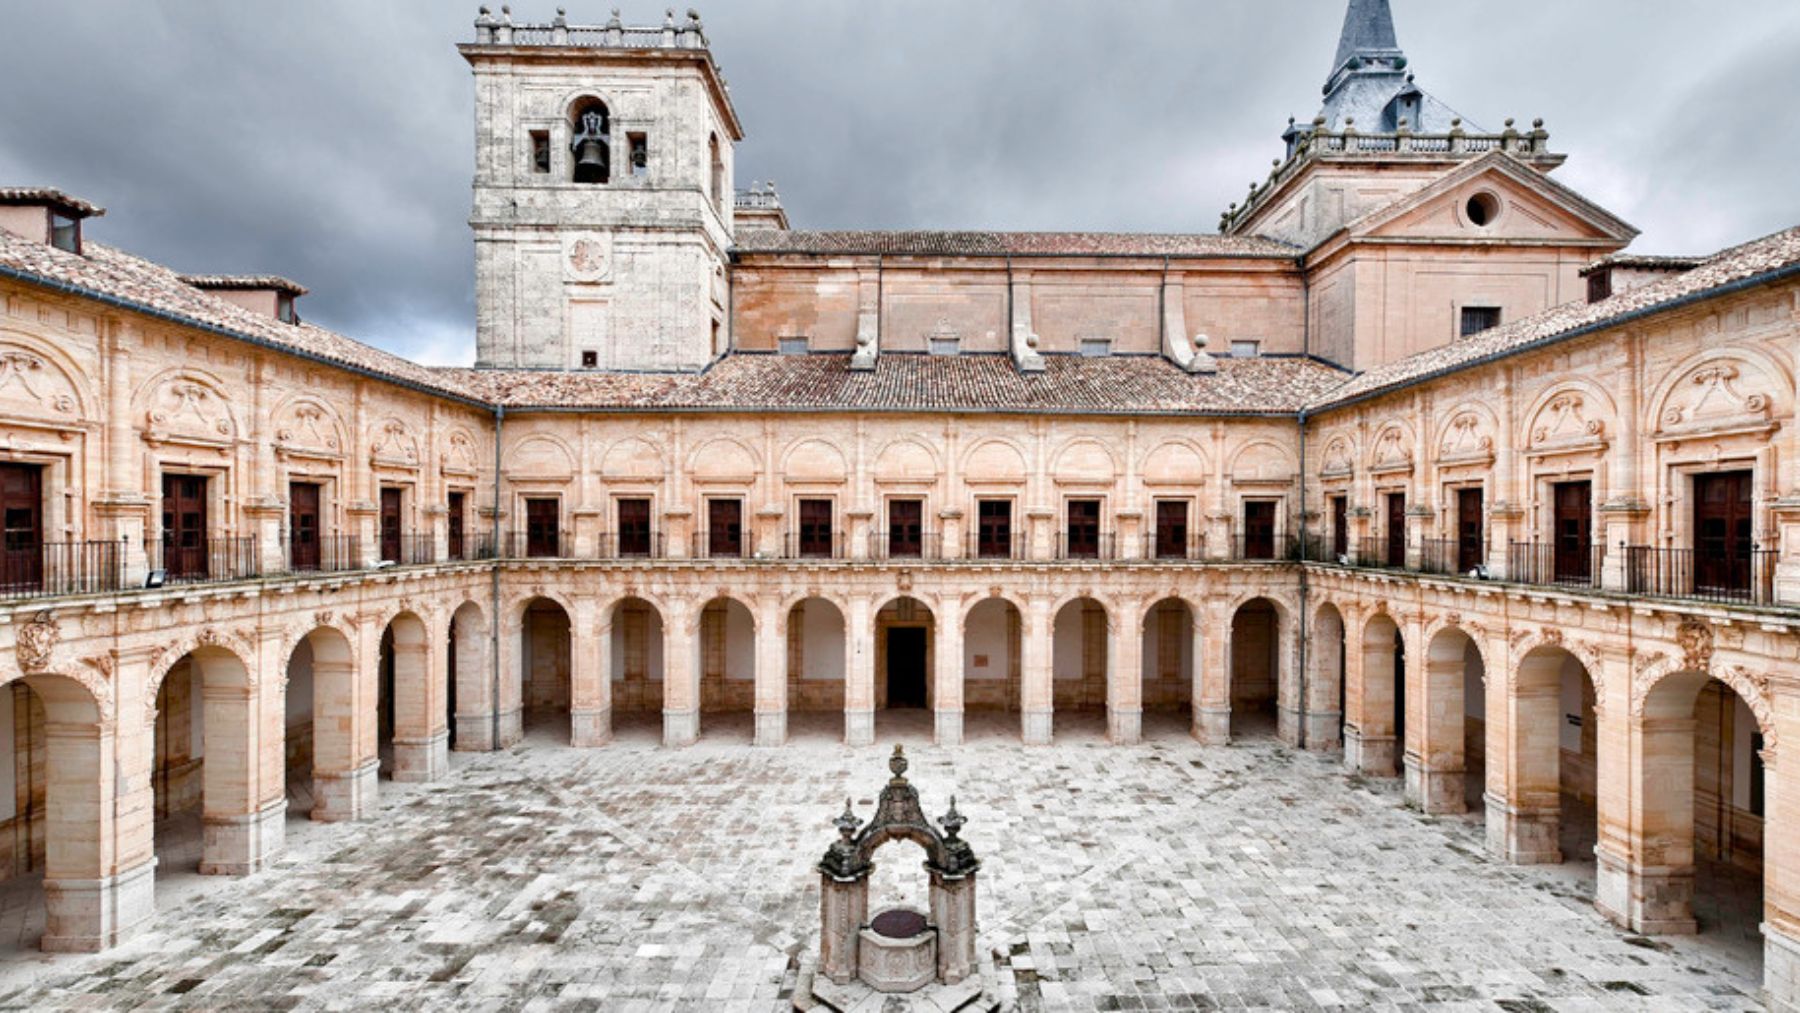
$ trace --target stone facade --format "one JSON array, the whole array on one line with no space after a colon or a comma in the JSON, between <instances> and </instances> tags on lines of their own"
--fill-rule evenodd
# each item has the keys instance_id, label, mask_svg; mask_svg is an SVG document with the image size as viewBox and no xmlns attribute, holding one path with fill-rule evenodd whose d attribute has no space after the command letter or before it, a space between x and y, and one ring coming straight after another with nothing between
<instances>
[{"instance_id":1,"label":"stone facade","mask_svg":"<svg viewBox=\"0 0 1800 1013\"><path fill-rule=\"evenodd\" d=\"M554 720L576 745L604 747L620 723L650 719L673 748L707 735L709 713L750 711L758 745L780 746L793 711L840 711L847 743L875 742L886 710L923 706L947 748L973 708L1015 712L1022 745L1052 745L1059 713L1101 711L1116 742L1135 742L1146 707L1178 711L1209 744L1267 730L1372 775L1404 778L1407 801L1428 813L1485 809L1490 851L1507 862L1558 862L1564 814L1594 808L1599 913L1642 933L1692 931L1696 862L1718 859L1762 875L1769 1001L1800 1003L1800 795L1777 780L1781 741L1800 742L1800 447L1794 446L1800 237L1791 232L1680 264L1614 258L1632 229L1557 183L1542 131L1359 134L1345 121L1291 131L1289 157L1212 236L793 232L769 189L753 191L758 228L732 228L731 147L740 134L699 26L521 26L485 14L465 55L477 72L476 230L481 363L513 370L424 369L298 321L280 279L186 279L78 236L99 209L52 191L0 191L0 426L9 540L0 628L11 778L2 869L45 872L49 949L104 949L149 922L158 819L197 808L204 828L203 872L245 874L278 855L290 806L324 821L364 817L384 777L429 780L446 772L446 752L511 746L528 720ZM606 104L610 139L646 135L648 176L577 183L575 130L590 98ZM1365 34L1387 5L1357 2L1357 39ZM532 132L545 134L548 172L536 172Z\"/></svg>"}]
</instances>

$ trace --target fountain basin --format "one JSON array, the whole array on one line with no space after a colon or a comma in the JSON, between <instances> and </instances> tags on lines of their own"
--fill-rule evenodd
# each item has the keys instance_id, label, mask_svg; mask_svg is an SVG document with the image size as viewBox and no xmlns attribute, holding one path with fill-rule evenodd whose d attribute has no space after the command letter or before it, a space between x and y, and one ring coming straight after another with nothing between
<instances>
[{"instance_id":1,"label":"fountain basin","mask_svg":"<svg viewBox=\"0 0 1800 1013\"><path fill-rule=\"evenodd\" d=\"M868 986L882 993L902 993L915 991L935 981L937 964L937 932L929 923L924 912L908 907L889 907L877 912L859 932L858 977Z\"/></svg>"}]
</instances>

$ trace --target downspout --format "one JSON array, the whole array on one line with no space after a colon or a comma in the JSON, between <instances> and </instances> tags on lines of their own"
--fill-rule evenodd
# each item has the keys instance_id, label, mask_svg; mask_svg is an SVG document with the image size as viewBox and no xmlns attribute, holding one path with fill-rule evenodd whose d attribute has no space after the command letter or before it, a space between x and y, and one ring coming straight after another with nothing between
<instances>
[{"instance_id":1,"label":"downspout","mask_svg":"<svg viewBox=\"0 0 1800 1013\"><path fill-rule=\"evenodd\" d=\"M1298 748L1307 749L1309 629L1307 550L1307 490L1306 427L1309 416L1303 407L1297 415L1299 456L1299 496L1300 500L1299 521L1300 548L1299 589L1300 615L1298 621L1299 643L1298 647L1299 725L1297 732ZM1310 356L1310 282L1304 271L1301 276L1303 299L1303 354Z\"/></svg>"},{"instance_id":2,"label":"downspout","mask_svg":"<svg viewBox=\"0 0 1800 1013\"><path fill-rule=\"evenodd\" d=\"M502 444L505 410L503 405L495 405L494 501L491 528L494 551L491 572L490 660L491 668L491 748L497 752L500 748L501 635L500 571L501 547L501 478Z\"/></svg>"}]
</instances>

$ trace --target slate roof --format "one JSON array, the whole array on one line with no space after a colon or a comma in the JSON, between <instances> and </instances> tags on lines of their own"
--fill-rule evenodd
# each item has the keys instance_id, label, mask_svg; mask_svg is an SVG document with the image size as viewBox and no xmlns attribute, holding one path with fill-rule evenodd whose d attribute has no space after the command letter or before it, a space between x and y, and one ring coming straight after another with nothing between
<instances>
[{"instance_id":1,"label":"slate roof","mask_svg":"<svg viewBox=\"0 0 1800 1013\"><path fill-rule=\"evenodd\" d=\"M1320 408L1356 399L1554 341L1569 338L1644 315L1671 308L1724 289L1785 276L1800 275L1800 226L1728 249L1706 259L1698 267L1594 303L1572 302L1531 317L1361 373L1315 405Z\"/></svg>"},{"instance_id":2,"label":"slate roof","mask_svg":"<svg viewBox=\"0 0 1800 1013\"><path fill-rule=\"evenodd\" d=\"M1099 232L1020 232L908 230L888 231L826 231L746 229L735 235L734 251L747 254L838 254L948 256L1102 256L1257 257L1293 259L1301 252L1297 247L1261 237L1231 237L1212 234L1154 234Z\"/></svg>"},{"instance_id":3,"label":"slate roof","mask_svg":"<svg viewBox=\"0 0 1800 1013\"><path fill-rule=\"evenodd\" d=\"M1291 414L1343 383L1346 373L1315 361L1292 356L1220 361L1218 373L1191 375L1158 356L1046 356L1043 373L1020 373L1005 354L942 356L891 353L880 356L873 371L850 371L848 354L781 355L741 353L722 359L705 372L680 374L464 370L458 382L510 407L578 407L622 410L975 411L1104 414L1187 412L1202 414Z\"/></svg>"}]
</instances>

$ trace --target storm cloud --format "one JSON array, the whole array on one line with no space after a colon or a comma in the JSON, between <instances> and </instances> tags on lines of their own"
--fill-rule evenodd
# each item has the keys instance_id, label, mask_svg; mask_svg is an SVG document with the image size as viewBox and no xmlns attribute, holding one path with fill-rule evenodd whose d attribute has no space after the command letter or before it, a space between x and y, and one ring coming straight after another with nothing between
<instances>
[{"instance_id":1,"label":"storm cloud","mask_svg":"<svg viewBox=\"0 0 1800 1013\"><path fill-rule=\"evenodd\" d=\"M454 44L472 38L476 3L85 0L8 5L0 47L0 185L55 185L109 208L89 236L190 272L279 272L312 287L301 310L318 323L425 362L462 365L473 359L472 251L467 222L472 154L472 86ZM730 0L701 10L749 136L738 152L738 185L774 178L796 227L1213 230L1221 210L1268 170L1287 119L1315 113L1343 14L1343 0L1080 2L1073 0ZM1400 37L1421 85L1483 127L1545 117L1554 149L1571 155L1558 177L1643 229L1639 252L1700 253L1800 222L1800 137L1783 111L1800 92L1800 6L1788 0L1581 0L1457 3L1393 0ZM566 0L572 23L603 23L611 4ZM662 5L624 4L628 23L660 23ZM553 2L515 3L516 20L548 21Z\"/></svg>"}]
</instances>

